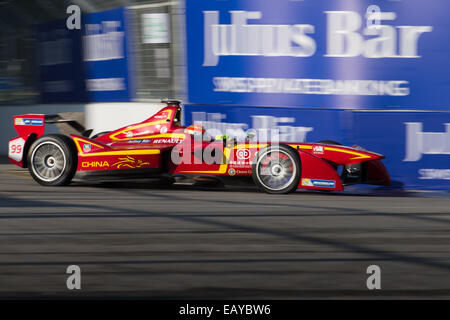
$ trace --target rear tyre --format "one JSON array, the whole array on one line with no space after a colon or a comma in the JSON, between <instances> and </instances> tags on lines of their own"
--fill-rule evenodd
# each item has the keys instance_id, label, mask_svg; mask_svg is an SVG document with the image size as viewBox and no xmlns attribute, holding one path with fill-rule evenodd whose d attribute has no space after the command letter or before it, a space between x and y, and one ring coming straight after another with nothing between
<instances>
[{"instance_id":1,"label":"rear tyre","mask_svg":"<svg viewBox=\"0 0 450 320\"><path fill-rule=\"evenodd\" d=\"M30 148L28 159L28 168L33 179L42 185L49 186L57 186L66 185L70 183L75 174L77 166L77 154L73 140L66 136L54 134L42 137L34 142Z\"/></svg>"},{"instance_id":2,"label":"rear tyre","mask_svg":"<svg viewBox=\"0 0 450 320\"><path fill-rule=\"evenodd\" d=\"M286 194L295 191L297 188L300 180L301 166L300 158L297 151L290 147L285 145L279 145L277 146L269 146L262 149L257 153L252 165L252 176L253 180L259 189L267 193L276 194Z\"/></svg>"}]
</instances>

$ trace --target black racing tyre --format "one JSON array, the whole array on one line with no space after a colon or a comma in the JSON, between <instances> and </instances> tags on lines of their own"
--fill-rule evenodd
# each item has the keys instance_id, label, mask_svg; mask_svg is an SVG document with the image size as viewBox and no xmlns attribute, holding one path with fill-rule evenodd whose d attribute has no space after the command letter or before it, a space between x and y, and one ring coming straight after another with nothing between
<instances>
[{"instance_id":1,"label":"black racing tyre","mask_svg":"<svg viewBox=\"0 0 450 320\"><path fill-rule=\"evenodd\" d=\"M324 140L316 142L319 143L326 144L335 145L342 145L341 143L331 140Z\"/></svg>"},{"instance_id":2,"label":"black racing tyre","mask_svg":"<svg viewBox=\"0 0 450 320\"><path fill-rule=\"evenodd\" d=\"M298 186L301 174L301 165L300 158L296 150L286 145L281 144L276 146L268 146L260 150L255 157L252 166L252 176L253 180L259 189L267 193L276 194L286 194L295 191Z\"/></svg>"},{"instance_id":3,"label":"black racing tyre","mask_svg":"<svg viewBox=\"0 0 450 320\"><path fill-rule=\"evenodd\" d=\"M49 186L57 186L66 185L70 183L76 172L77 166L77 152L73 140L67 136L56 134L44 136L35 141L30 148L28 156L28 168L33 179L42 185Z\"/></svg>"}]
</instances>

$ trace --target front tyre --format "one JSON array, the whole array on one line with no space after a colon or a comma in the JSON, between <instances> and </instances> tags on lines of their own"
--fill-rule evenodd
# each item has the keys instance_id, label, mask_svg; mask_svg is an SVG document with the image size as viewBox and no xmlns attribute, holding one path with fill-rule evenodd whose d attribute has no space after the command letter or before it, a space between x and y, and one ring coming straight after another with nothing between
<instances>
[{"instance_id":1,"label":"front tyre","mask_svg":"<svg viewBox=\"0 0 450 320\"><path fill-rule=\"evenodd\" d=\"M73 140L66 136L54 134L42 137L34 142L30 149L28 159L28 168L33 179L42 185L49 186L57 186L66 185L70 183L75 174L77 166L77 154Z\"/></svg>"},{"instance_id":2,"label":"front tyre","mask_svg":"<svg viewBox=\"0 0 450 320\"><path fill-rule=\"evenodd\" d=\"M299 183L301 170L301 163L297 151L290 147L285 145L279 145L277 146L269 146L262 149L257 153L252 165L252 176L253 180L259 189L267 193L276 194L286 194L295 191L297 188Z\"/></svg>"}]
</instances>

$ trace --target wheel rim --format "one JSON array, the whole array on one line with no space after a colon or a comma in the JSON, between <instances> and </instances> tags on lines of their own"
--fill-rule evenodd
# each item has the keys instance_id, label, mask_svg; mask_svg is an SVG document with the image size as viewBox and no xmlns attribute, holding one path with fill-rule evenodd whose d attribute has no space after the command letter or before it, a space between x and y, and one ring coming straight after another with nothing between
<instances>
[{"instance_id":1,"label":"wheel rim","mask_svg":"<svg viewBox=\"0 0 450 320\"><path fill-rule=\"evenodd\" d=\"M274 191L281 190L289 186L295 179L297 171L297 166L295 165L295 161L291 155L283 150L279 150L273 151L269 150L260 156L257 162L257 177L262 184L267 188Z\"/></svg>"},{"instance_id":2,"label":"wheel rim","mask_svg":"<svg viewBox=\"0 0 450 320\"><path fill-rule=\"evenodd\" d=\"M34 174L42 180L48 182L54 181L61 177L66 167L66 158L64 152L60 146L53 142L43 142L34 148L31 158L31 163Z\"/></svg>"}]
</instances>

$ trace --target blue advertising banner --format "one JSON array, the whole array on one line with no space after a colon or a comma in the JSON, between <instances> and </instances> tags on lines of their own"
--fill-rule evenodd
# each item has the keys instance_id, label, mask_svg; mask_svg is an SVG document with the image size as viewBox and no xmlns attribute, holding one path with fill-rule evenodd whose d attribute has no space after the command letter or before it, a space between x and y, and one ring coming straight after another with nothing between
<instances>
[{"instance_id":1,"label":"blue advertising banner","mask_svg":"<svg viewBox=\"0 0 450 320\"><path fill-rule=\"evenodd\" d=\"M82 38L83 44L83 56L85 67L85 72L86 89L89 101L104 102L111 102L130 101L133 97L133 93L131 79L129 76L130 62L129 57L130 53L127 44L127 37L130 33L128 29L126 8L119 8L95 13L85 14L82 29L83 34Z\"/></svg>"},{"instance_id":2,"label":"blue advertising banner","mask_svg":"<svg viewBox=\"0 0 450 320\"><path fill-rule=\"evenodd\" d=\"M86 99L84 81L84 71L82 59L81 30L68 30L66 26L66 20L62 19L37 26L36 30L37 46L37 65L39 72L39 83L42 103L53 102L84 102Z\"/></svg>"},{"instance_id":3,"label":"blue advertising banner","mask_svg":"<svg viewBox=\"0 0 450 320\"><path fill-rule=\"evenodd\" d=\"M447 0L419 0L397 1L373 0L346 1L306 0L301 1L281 0L274 1L262 0L186 0L186 17L188 65L188 94L190 103L255 106L285 106L360 109L393 109L448 110L450 106L450 41L450 22L448 15L450 4Z\"/></svg>"}]
</instances>

